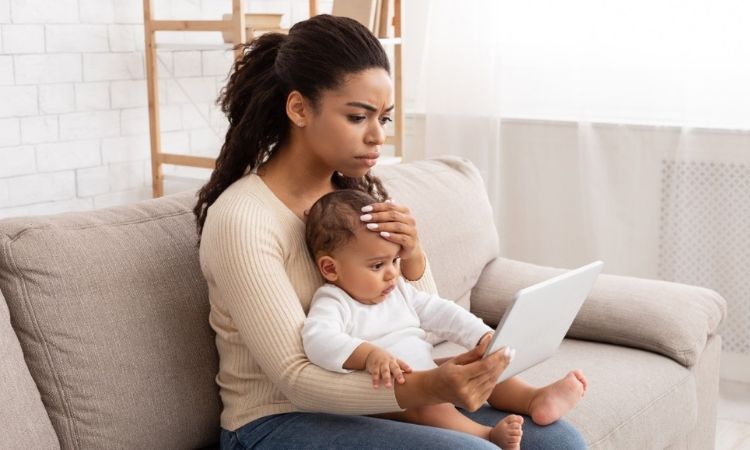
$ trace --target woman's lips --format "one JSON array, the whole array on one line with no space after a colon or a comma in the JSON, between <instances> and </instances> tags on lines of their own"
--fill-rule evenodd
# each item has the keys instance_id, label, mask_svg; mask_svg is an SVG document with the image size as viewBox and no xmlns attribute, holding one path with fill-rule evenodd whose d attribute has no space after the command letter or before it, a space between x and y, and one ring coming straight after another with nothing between
<instances>
[{"instance_id":1,"label":"woman's lips","mask_svg":"<svg viewBox=\"0 0 750 450\"><path fill-rule=\"evenodd\" d=\"M378 158L380 156L379 153L368 153L368 154L356 157L356 159L362 160L368 167L371 167L375 165Z\"/></svg>"}]
</instances>

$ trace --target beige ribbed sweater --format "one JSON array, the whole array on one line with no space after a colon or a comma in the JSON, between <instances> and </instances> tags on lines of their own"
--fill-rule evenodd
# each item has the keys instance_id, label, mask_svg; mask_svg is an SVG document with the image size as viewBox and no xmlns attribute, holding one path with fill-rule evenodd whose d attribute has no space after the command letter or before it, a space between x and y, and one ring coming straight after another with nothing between
<instances>
[{"instance_id":1,"label":"beige ribbed sweater","mask_svg":"<svg viewBox=\"0 0 750 450\"><path fill-rule=\"evenodd\" d=\"M209 321L216 334L216 344L220 358L219 372L216 378L223 404L221 427L233 431L254 419L273 414L295 411L312 411L363 415L400 410L393 390L383 389L373 390L369 374L362 372L343 374L330 372L314 365L305 357L300 332L314 292L324 282L307 252L304 237L304 223L280 201L257 175L249 174L232 184L209 209L203 230L200 251L200 264L208 284L211 309ZM436 288L428 267L423 278L413 284L419 289L435 293Z\"/></svg>"}]
</instances>

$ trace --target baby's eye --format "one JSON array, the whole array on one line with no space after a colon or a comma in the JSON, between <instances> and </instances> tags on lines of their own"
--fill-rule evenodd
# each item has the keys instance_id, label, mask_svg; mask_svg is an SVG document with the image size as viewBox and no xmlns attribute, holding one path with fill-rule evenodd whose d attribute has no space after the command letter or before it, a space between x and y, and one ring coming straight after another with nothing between
<instances>
[{"instance_id":1,"label":"baby's eye","mask_svg":"<svg viewBox=\"0 0 750 450\"><path fill-rule=\"evenodd\" d=\"M366 119L366 117L364 116L355 115L351 115L347 117L349 118L349 120L354 123L360 123Z\"/></svg>"},{"instance_id":2,"label":"baby's eye","mask_svg":"<svg viewBox=\"0 0 750 450\"><path fill-rule=\"evenodd\" d=\"M400 257L398 256L393 259L393 264L395 265L399 263L400 259Z\"/></svg>"},{"instance_id":3,"label":"baby's eye","mask_svg":"<svg viewBox=\"0 0 750 450\"><path fill-rule=\"evenodd\" d=\"M374 270L379 270L383 267L383 263L381 262L371 265L373 266L370 267Z\"/></svg>"}]
</instances>

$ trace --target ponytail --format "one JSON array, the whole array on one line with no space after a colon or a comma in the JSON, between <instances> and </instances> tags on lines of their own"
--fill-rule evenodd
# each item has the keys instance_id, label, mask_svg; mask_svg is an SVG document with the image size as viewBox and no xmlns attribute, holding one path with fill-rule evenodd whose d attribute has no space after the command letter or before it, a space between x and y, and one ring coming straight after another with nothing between
<instances>
[{"instance_id":1,"label":"ponytail","mask_svg":"<svg viewBox=\"0 0 750 450\"><path fill-rule=\"evenodd\" d=\"M229 126L213 172L209 180L198 193L198 202L194 209L197 220L199 236L205 221L208 207L216 200L221 193L248 170L256 168L287 135L289 125L285 111L286 98L282 84L276 75L273 67L279 49L287 37L278 33L266 33L249 44L242 44L242 56L234 63L229 81L220 93L219 102L221 109L228 118Z\"/></svg>"}]
</instances>

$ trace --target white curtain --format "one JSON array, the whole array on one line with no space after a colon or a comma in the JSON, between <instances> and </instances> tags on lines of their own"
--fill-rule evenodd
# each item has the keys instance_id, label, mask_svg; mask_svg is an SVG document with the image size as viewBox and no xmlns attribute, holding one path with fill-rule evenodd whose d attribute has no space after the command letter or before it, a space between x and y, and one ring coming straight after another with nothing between
<instances>
[{"instance_id":1,"label":"white curtain","mask_svg":"<svg viewBox=\"0 0 750 450\"><path fill-rule=\"evenodd\" d=\"M494 210L504 256L540 264L572 268L598 258L605 261L605 272L669 280L705 286L719 291L729 301L729 316L722 328L725 357L724 376L750 381L750 72L750 5L740 1L600 1L586 0L470 1L433 0L427 3L427 23L415 105L425 113L425 157L453 154L472 160L482 171Z\"/></svg>"}]
</instances>

